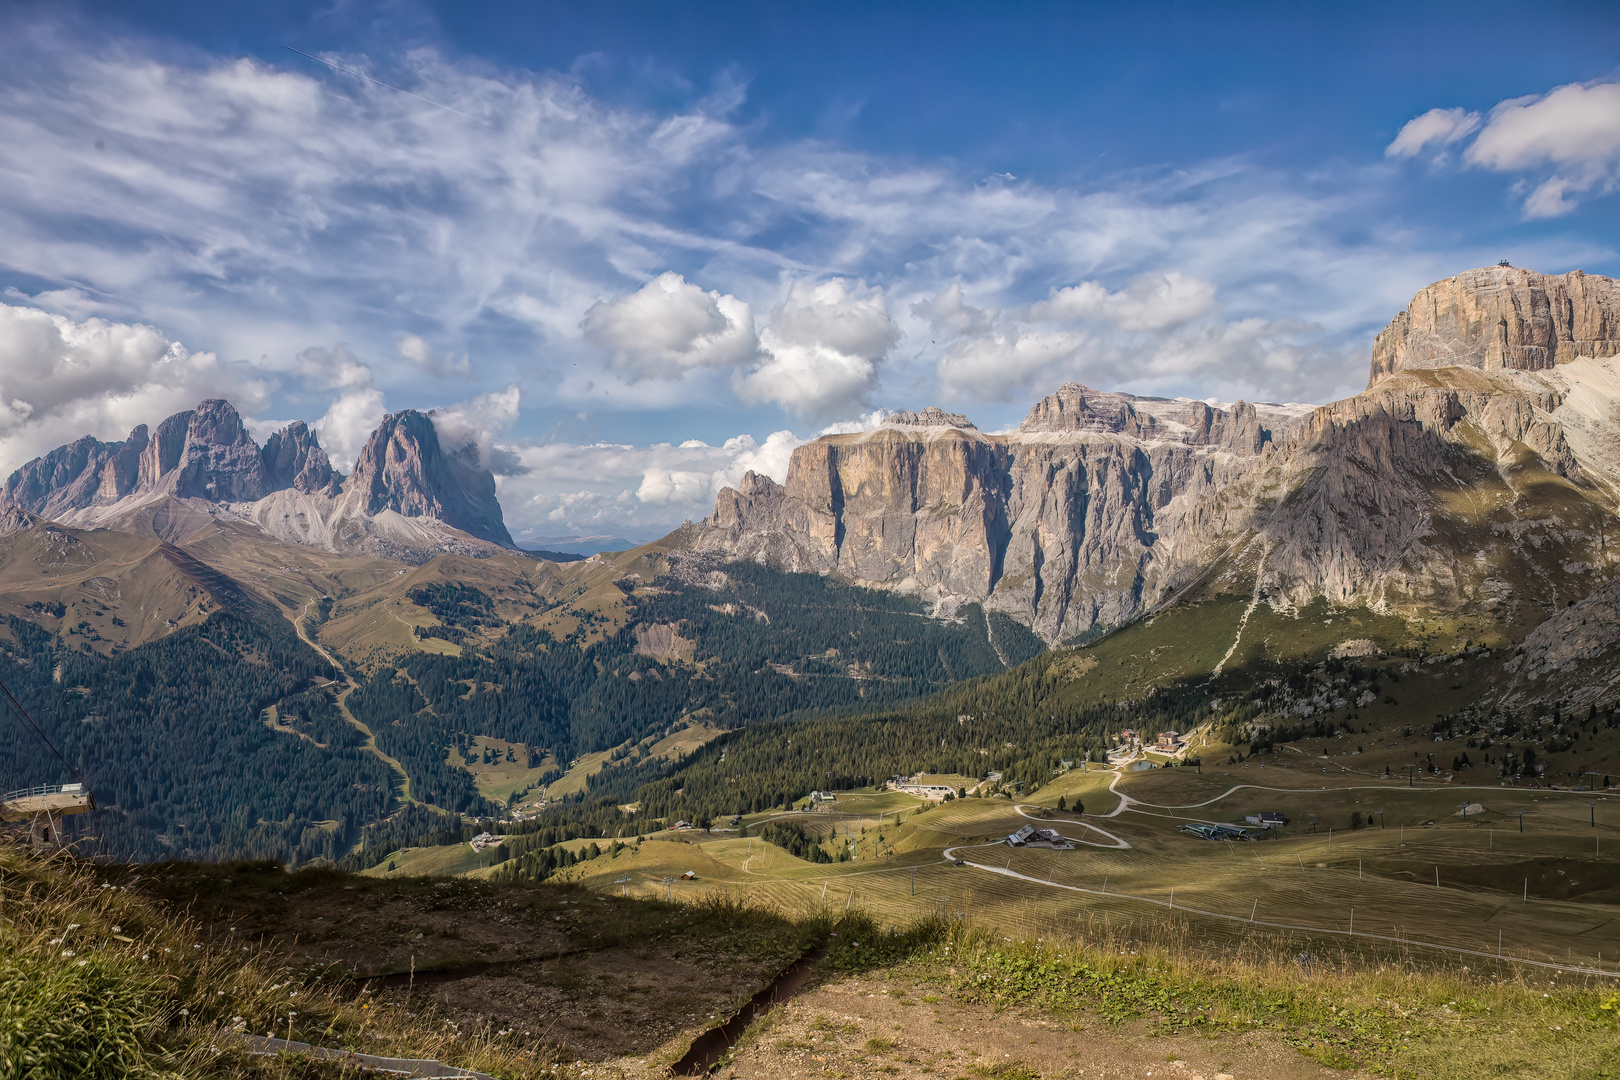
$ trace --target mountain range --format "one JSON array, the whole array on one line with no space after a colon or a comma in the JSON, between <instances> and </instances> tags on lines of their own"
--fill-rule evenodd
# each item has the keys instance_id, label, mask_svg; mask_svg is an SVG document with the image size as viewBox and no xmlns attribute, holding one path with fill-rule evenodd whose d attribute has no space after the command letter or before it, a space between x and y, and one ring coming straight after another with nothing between
<instances>
[{"instance_id":1,"label":"mountain range","mask_svg":"<svg viewBox=\"0 0 1620 1080\"><path fill-rule=\"evenodd\" d=\"M493 474L479 462L475 445L443 448L431 416L411 409L389 415L370 436L351 475L344 477L335 470L311 429L300 420L273 434L261 448L249 435L237 410L228 401L213 399L163 420L151 433L141 424L122 442L106 443L87 436L22 465L4 484L4 497L27 512L68 525L148 530L164 537L182 508L254 524L269 538L327 549L417 562L448 550L475 554L514 547L497 501Z\"/></svg>"}]
</instances>

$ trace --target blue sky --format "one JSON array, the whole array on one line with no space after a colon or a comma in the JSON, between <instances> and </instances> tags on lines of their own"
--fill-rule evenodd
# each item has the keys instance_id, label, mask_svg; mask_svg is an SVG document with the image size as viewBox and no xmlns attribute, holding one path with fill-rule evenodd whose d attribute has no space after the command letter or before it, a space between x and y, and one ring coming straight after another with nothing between
<instances>
[{"instance_id":1,"label":"blue sky","mask_svg":"<svg viewBox=\"0 0 1620 1080\"><path fill-rule=\"evenodd\" d=\"M1372 336L1422 284L1501 258L1548 272L1620 273L1620 17L1611 5L779 4L125 4L10 4L0 27L0 471L83 432L111 439L213 393L232 397L261 429L308 418L341 464L387 408L439 408L441 429L478 439L500 470L503 506L518 536L611 531L646 537L709 509L716 489L750 467L780 475L793 445L823 429L870 423L876 410L944 405L1000 429L1066 379L1135 393L1322 402L1360 389Z\"/></svg>"}]
</instances>

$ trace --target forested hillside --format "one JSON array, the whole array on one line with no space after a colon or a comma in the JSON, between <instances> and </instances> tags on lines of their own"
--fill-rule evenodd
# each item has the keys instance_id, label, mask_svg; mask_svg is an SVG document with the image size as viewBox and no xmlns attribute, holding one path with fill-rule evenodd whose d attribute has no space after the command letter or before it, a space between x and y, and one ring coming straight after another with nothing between
<instances>
[{"instance_id":1,"label":"forested hillside","mask_svg":"<svg viewBox=\"0 0 1620 1080\"><path fill-rule=\"evenodd\" d=\"M261 857L293 862L341 855L364 824L388 813L394 778L385 764L357 747L358 735L337 715L327 690L314 688L315 677L335 674L319 656L296 639L284 623L261 625L224 612L159 640L108 659L66 648L32 623L11 617L0 651L5 681L94 792L101 809L95 817L68 820L100 836L110 854L145 860L166 857ZM48 749L20 727L0 742L0 785L9 788L75 779ZM272 730L260 715L271 705L298 736Z\"/></svg>"},{"instance_id":2,"label":"forested hillside","mask_svg":"<svg viewBox=\"0 0 1620 1080\"><path fill-rule=\"evenodd\" d=\"M405 765L417 799L472 814L494 810L478 795L470 774L446 761L446 752L481 734L552 753L559 761L624 745L691 718L732 729L783 716L871 711L935 692L964 678L1000 671L1041 651L1040 643L1023 627L970 605L954 620L932 619L922 604L907 597L838 584L814 574L784 574L750 564L727 565L722 585L669 577L634 592L635 621L589 645L585 628L563 640L521 623L485 649L464 647L459 656L419 651L375 672L348 704L376 735L378 746ZM461 640L464 621L487 619L488 597L470 586L422 594L442 624L434 634ZM630 751L621 763L633 768L641 759Z\"/></svg>"}]
</instances>

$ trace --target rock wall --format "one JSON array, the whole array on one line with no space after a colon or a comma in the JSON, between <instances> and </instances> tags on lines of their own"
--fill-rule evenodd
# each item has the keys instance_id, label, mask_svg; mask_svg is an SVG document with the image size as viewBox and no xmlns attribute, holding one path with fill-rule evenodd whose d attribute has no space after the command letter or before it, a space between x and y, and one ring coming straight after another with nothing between
<instances>
[{"instance_id":1,"label":"rock wall","mask_svg":"<svg viewBox=\"0 0 1620 1080\"><path fill-rule=\"evenodd\" d=\"M1501 266L1471 270L1422 289L1375 340L1368 387L1397 372L1447 367L1471 367L1486 370L1542 370L1583 357L1611 357L1620 354L1620 282L1578 271L1562 275L1545 275L1524 269Z\"/></svg>"}]
</instances>

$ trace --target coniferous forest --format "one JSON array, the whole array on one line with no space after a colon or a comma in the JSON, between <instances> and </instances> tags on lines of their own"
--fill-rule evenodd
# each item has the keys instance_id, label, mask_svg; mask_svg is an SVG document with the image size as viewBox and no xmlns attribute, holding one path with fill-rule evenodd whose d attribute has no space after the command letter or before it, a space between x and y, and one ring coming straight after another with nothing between
<instances>
[{"instance_id":1,"label":"coniferous forest","mask_svg":"<svg viewBox=\"0 0 1620 1080\"><path fill-rule=\"evenodd\" d=\"M135 859L250 857L295 862L342 856L365 823L384 817L392 807L394 777L386 765L357 746L357 734L337 717L328 691L314 687L316 679L336 674L283 624L264 625L221 611L208 621L109 659L66 649L33 623L9 619L11 642L3 643L5 681L67 760L65 766L38 740L17 727L5 738L0 770L6 788L84 779L101 806L95 820L69 818L68 825L99 834L108 854ZM279 702L280 715L303 736L271 730L263 711Z\"/></svg>"}]
</instances>

